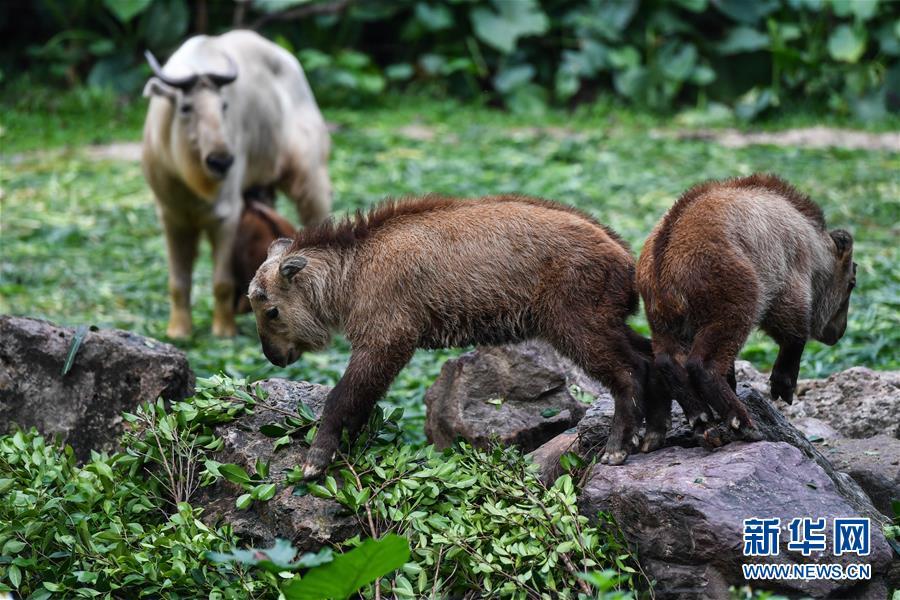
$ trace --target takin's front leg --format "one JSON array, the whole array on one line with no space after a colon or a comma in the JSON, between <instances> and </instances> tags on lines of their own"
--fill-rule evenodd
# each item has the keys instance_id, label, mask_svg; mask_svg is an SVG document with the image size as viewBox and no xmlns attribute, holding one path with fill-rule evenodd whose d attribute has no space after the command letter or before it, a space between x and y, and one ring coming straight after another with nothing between
<instances>
[{"instance_id":1,"label":"takin's front leg","mask_svg":"<svg viewBox=\"0 0 900 600\"><path fill-rule=\"evenodd\" d=\"M209 235L212 247L212 256L214 265L213 280L214 307L212 329L213 335L219 337L233 337L237 334L234 300L236 283L234 278L233 261L233 251L239 223L239 214L235 217L230 216L222 220L214 227L209 230Z\"/></svg>"},{"instance_id":2,"label":"takin's front leg","mask_svg":"<svg viewBox=\"0 0 900 600\"><path fill-rule=\"evenodd\" d=\"M170 300L170 315L166 333L169 338L180 339L190 337L192 330L191 307L191 291L193 266L196 258L199 238L199 231L191 227L180 226L163 217L163 225L167 247L169 271L168 283Z\"/></svg>"},{"instance_id":3,"label":"takin's front leg","mask_svg":"<svg viewBox=\"0 0 900 600\"><path fill-rule=\"evenodd\" d=\"M799 373L800 363L805 344L809 336L810 322L807 309L812 292L808 284L798 281L793 281L783 296L774 303L761 324L761 328L779 344L779 351L770 376L770 390L772 399L782 398L786 403L791 404Z\"/></svg>"},{"instance_id":4,"label":"takin's front leg","mask_svg":"<svg viewBox=\"0 0 900 600\"><path fill-rule=\"evenodd\" d=\"M614 399L614 413L606 446L600 458L600 463L614 465L622 464L640 445L639 428L644 416L645 407L644 383L647 379L650 366L648 356L633 349L634 340L623 320L610 319L606 322L598 321L596 307L566 306L563 311L568 317L549 323L544 337L557 351L571 359L591 377L599 381L609 389Z\"/></svg>"},{"instance_id":5,"label":"takin's front leg","mask_svg":"<svg viewBox=\"0 0 900 600\"><path fill-rule=\"evenodd\" d=\"M769 380L772 400L780 398L788 404L792 404L794 391L796 387L802 354L805 347L805 340L795 339L780 343L779 351Z\"/></svg>"},{"instance_id":6,"label":"takin's front leg","mask_svg":"<svg viewBox=\"0 0 900 600\"><path fill-rule=\"evenodd\" d=\"M412 357L415 347L411 342L391 345L353 349L347 369L338 383L328 395L316 436L307 454L303 472L306 479L314 479L322 475L331 462L339 446L343 428L347 429L351 444L368 420L375 403L384 395L395 378Z\"/></svg>"}]
</instances>

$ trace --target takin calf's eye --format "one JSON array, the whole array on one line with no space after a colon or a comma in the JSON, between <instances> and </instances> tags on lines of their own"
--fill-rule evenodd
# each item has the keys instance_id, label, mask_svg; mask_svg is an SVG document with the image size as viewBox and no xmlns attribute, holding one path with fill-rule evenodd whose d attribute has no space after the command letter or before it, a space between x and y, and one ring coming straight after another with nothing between
<instances>
[{"instance_id":1,"label":"takin calf's eye","mask_svg":"<svg viewBox=\"0 0 900 600\"><path fill-rule=\"evenodd\" d=\"M266 317L270 319L274 319L277 318L278 314L278 309L277 307L268 308L265 312Z\"/></svg>"}]
</instances>

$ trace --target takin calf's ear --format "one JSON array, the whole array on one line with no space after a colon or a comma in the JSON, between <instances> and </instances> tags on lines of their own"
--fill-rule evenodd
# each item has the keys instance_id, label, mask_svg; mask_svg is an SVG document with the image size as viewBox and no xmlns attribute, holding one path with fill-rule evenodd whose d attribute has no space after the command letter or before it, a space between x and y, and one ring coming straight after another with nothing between
<instances>
[{"instance_id":1,"label":"takin calf's ear","mask_svg":"<svg viewBox=\"0 0 900 600\"><path fill-rule=\"evenodd\" d=\"M837 257L843 259L852 250L853 244L853 239L850 233L845 230L840 229L836 229L829 232L831 237L834 242L837 252Z\"/></svg>"},{"instance_id":2,"label":"takin calf's ear","mask_svg":"<svg viewBox=\"0 0 900 600\"><path fill-rule=\"evenodd\" d=\"M285 280L289 281L308 264L308 260L304 256L295 255L287 257L280 265L279 270L280 274Z\"/></svg>"},{"instance_id":3,"label":"takin calf's ear","mask_svg":"<svg viewBox=\"0 0 900 600\"><path fill-rule=\"evenodd\" d=\"M146 84L143 91L143 96L148 98L154 95L165 97L174 102L176 101L179 93L177 89L165 83L157 77L151 77Z\"/></svg>"},{"instance_id":4,"label":"takin calf's ear","mask_svg":"<svg viewBox=\"0 0 900 600\"><path fill-rule=\"evenodd\" d=\"M275 240L269 245L267 252L267 258L272 258L283 254L288 247L292 244L292 239L283 237Z\"/></svg>"}]
</instances>

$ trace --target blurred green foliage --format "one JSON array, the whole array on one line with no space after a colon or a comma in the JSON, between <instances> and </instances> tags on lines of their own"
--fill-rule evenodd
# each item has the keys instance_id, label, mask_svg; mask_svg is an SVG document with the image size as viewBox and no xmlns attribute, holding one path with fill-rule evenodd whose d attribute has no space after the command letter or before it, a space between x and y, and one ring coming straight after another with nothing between
<instances>
[{"instance_id":1,"label":"blurred green foliage","mask_svg":"<svg viewBox=\"0 0 900 600\"><path fill-rule=\"evenodd\" d=\"M6 78L15 78L24 67L43 77L134 92L149 73L138 58L146 46L165 57L188 33L202 28L215 33L229 28L238 20L277 41L301 58L321 102L359 105L379 99L386 87L426 89L431 93L469 98L482 95L517 112L542 113L548 105L567 105L592 99L607 90L639 106L662 110L685 104L716 107L747 121L787 104L806 103L870 122L900 108L900 2L871 0L453 0L444 3L431 0L253 0L241 3L205 0L36 0L25 12L32 11L32 25L23 29L11 3L0 3L0 32L17 41L0 58Z\"/></svg>"}]
</instances>

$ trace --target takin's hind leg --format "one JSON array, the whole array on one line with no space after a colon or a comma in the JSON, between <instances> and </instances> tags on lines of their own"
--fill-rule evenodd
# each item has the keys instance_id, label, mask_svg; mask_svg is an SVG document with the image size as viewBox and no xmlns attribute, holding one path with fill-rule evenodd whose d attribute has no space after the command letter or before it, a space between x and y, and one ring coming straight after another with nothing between
<instances>
[{"instance_id":1,"label":"takin's hind leg","mask_svg":"<svg viewBox=\"0 0 900 600\"><path fill-rule=\"evenodd\" d=\"M643 385L649 371L649 360L632 349L624 319L619 322L597 322L596 311L587 311L582 319L571 313L567 319L561 319L550 328L545 337L560 353L570 358L590 376L599 381L609 389L614 399L615 409L607 444L600 460L602 464L618 465L624 462L629 454L634 452L640 444L638 430L645 410Z\"/></svg>"},{"instance_id":2,"label":"takin's hind leg","mask_svg":"<svg viewBox=\"0 0 900 600\"><path fill-rule=\"evenodd\" d=\"M654 370L660 391L656 393L665 396L667 413L670 413L672 397L680 405L687 421L696 437L715 446L718 439L710 430L714 427L712 423L712 412L697 395L690 382L688 374L678 358L682 353L677 342L662 335L658 334L653 337L656 350L654 360ZM648 415L648 432L659 429L659 417ZM656 432L652 437L659 437ZM649 450L653 449L645 443Z\"/></svg>"},{"instance_id":3,"label":"takin's hind leg","mask_svg":"<svg viewBox=\"0 0 900 600\"><path fill-rule=\"evenodd\" d=\"M319 224L327 218L331 210L332 200L332 186L326 166L308 167L304 165L295 167L285 179L281 187L285 194L289 196L297 209L298 215L303 226L307 227Z\"/></svg>"},{"instance_id":4,"label":"takin's hind leg","mask_svg":"<svg viewBox=\"0 0 900 600\"><path fill-rule=\"evenodd\" d=\"M696 335L685 367L692 385L704 402L714 409L727 426L741 434L744 439L755 440L760 438L759 432L754 425L746 408L728 383L728 373L733 367L737 354L750 332L752 325L747 319L722 319L721 324L710 324L701 329Z\"/></svg>"},{"instance_id":5,"label":"takin's hind leg","mask_svg":"<svg viewBox=\"0 0 900 600\"><path fill-rule=\"evenodd\" d=\"M654 357L652 344L650 340L628 328L628 337L632 350L644 359L649 366L643 382L645 413L645 431L640 448L641 452L649 452L657 449L662 446L667 432L671 425L671 397L666 386L654 364Z\"/></svg>"}]
</instances>

